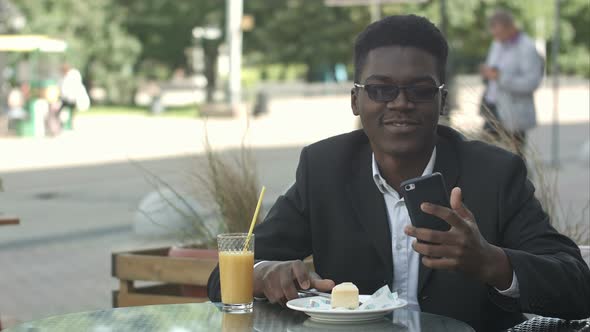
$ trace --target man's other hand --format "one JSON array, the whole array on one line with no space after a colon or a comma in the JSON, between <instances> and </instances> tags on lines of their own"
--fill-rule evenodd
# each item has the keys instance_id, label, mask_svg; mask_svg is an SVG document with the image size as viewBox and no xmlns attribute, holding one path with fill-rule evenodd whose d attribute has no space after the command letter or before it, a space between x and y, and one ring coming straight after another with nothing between
<instances>
[{"instance_id":1,"label":"man's other hand","mask_svg":"<svg viewBox=\"0 0 590 332\"><path fill-rule=\"evenodd\" d=\"M254 296L259 297L265 297L272 303L278 303L284 306L287 301L298 297L298 289L305 289L314 288L320 291L325 292L330 291L335 285L334 281L327 279L322 279L317 273L308 271L304 263L300 260L294 260L290 261L270 261L259 264L254 270Z\"/></svg>"}]
</instances>

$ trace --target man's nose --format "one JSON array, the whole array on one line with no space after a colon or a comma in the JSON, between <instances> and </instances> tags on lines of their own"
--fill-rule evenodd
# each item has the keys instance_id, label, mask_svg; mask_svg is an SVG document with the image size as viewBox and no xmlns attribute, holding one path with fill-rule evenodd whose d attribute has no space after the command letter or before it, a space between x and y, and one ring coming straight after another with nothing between
<instances>
[{"instance_id":1,"label":"man's nose","mask_svg":"<svg viewBox=\"0 0 590 332\"><path fill-rule=\"evenodd\" d=\"M388 102L387 102L386 106L388 109L397 110L405 110L414 108L415 105L407 98L405 90L402 89L396 98Z\"/></svg>"}]
</instances>

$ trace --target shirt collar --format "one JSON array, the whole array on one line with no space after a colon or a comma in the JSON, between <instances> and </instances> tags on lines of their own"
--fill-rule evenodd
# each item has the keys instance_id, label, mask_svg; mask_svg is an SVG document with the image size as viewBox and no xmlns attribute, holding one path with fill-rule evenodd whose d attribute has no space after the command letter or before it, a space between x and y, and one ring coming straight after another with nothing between
<instances>
[{"instance_id":1,"label":"shirt collar","mask_svg":"<svg viewBox=\"0 0 590 332\"><path fill-rule=\"evenodd\" d=\"M386 181L381 175L378 165L376 161L374 153L372 153L372 169L374 182L381 193L384 194L388 192L394 194L399 195ZM435 146L431 155L430 159L423 172L421 176L429 175L433 173L436 156L436 146Z\"/></svg>"}]
</instances>

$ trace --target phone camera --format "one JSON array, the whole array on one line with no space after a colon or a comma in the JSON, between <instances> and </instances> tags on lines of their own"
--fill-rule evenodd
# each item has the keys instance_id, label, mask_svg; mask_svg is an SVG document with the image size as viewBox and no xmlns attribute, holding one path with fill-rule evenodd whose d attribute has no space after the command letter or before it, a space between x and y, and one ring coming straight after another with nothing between
<instances>
[{"instance_id":1,"label":"phone camera","mask_svg":"<svg viewBox=\"0 0 590 332\"><path fill-rule=\"evenodd\" d=\"M408 184L407 185L406 184L404 188L406 191L410 191L414 189L415 189L415 185L413 184Z\"/></svg>"}]
</instances>

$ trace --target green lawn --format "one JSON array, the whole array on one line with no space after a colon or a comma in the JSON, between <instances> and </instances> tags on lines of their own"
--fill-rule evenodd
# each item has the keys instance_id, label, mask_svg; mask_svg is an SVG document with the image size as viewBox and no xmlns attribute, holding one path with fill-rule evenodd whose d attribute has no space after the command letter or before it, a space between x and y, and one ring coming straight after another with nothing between
<instances>
[{"instance_id":1,"label":"green lawn","mask_svg":"<svg viewBox=\"0 0 590 332\"><path fill-rule=\"evenodd\" d=\"M158 115L152 115L147 107L127 106L119 106L115 105L109 106L99 105L97 106L93 106L86 112L79 112L78 115L81 116L113 115L130 115L149 116L172 117L194 118L199 116L198 106L175 107L166 108L164 112Z\"/></svg>"}]
</instances>

